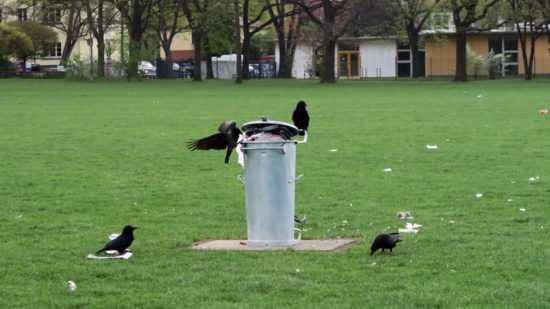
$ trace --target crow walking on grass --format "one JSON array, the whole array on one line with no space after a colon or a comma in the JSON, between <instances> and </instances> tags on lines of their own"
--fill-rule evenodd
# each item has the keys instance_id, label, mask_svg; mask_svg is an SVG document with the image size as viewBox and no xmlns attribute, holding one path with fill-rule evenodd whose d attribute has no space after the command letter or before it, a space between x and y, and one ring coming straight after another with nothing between
<instances>
[{"instance_id":1,"label":"crow walking on grass","mask_svg":"<svg viewBox=\"0 0 550 309\"><path fill-rule=\"evenodd\" d=\"M242 133L236 126L236 122L231 120L231 121L222 122L217 130L220 132L207 137L201 139L193 140L187 143L188 149L193 150L208 150L213 149L218 150L227 149L225 160L224 162L228 164L231 153L233 149L237 147L239 137Z\"/></svg>"},{"instance_id":2,"label":"crow walking on grass","mask_svg":"<svg viewBox=\"0 0 550 309\"><path fill-rule=\"evenodd\" d=\"M138 227L133 227L129 225L124 227L122 234L110 241L101 249L96 252L96 254L107 251L115 250L119 252L119 254L123 254L127 248L131 245L134 239L133 232Z\"/></svg>"},{"instance_id":3,"label":"crow walking on grass","mask_svg":"<svg viewBox=\"0 0 550 309\"><path fill-rule=\"evenodd\" d=\"M392 233L390 234L381 234L376 237L371 247L371 255L373 255L378 249L382 249L383 253L385 249L389 249L391 253L396 244L402 240L399 239L400 235L399 233Z\"/></svg>"},{"instance_id":4,"label":"crow walking on grass","mask_svg":"<svg viewBox=\"0 0 550 309\"><path fill-rule=\"evenodd\" d=\"M309 121L309 115L306 109L307 105L305 101L299 101L293 113L292 118L293 121L295 126L300 130L299 135L304 135L304 131L308 131Z\"/></svg>"}]
</instances>

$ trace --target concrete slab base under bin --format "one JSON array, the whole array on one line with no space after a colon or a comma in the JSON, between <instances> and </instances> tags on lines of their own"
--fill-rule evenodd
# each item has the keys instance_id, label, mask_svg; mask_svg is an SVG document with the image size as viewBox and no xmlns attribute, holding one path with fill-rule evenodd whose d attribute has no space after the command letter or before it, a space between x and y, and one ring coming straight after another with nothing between
<instances>
[{"instance_id":1,"label":"concrete slab base under bin","mask_svg":"<svg viewBox=\"0 0 550 309\"><path fill-rule=\"evenodd\" d=\"M296 245L288 247L254 247L246 245L246 240L211 240L201 241L193 244L190 248L193 249L220 250L231 250L254 251L279 250L285 250L287 249L299 251L313 250L326 252L339 251L343 250L357 243L358 239L350 238L338 238L336 239L314 240L300 240Z\"/></svg>"}]
</instances>

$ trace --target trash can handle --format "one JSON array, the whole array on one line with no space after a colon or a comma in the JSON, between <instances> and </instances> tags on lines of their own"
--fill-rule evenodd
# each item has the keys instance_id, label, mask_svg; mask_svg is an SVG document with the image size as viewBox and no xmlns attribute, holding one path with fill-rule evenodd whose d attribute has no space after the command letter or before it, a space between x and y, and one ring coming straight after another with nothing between
<instances>
[{"instance_id":1,"label":"trash can handle","mask_svg":"<svg viewBox=\"0 0 550 309\"><path fill-rule=\"evenodd\" d=\"M297 145L298 144L303 144L307 143L308 135L307 130L304 130L304 137L302 141L295 141Z\"/></svg>"},{"instance_id":2,"label":"trash can handle","mask_svg":"<svg viewBox=\"0 0 550 309\"><path fill-rule=\"evenodd\" d=\"M244 184L246 184L246 182L242 175L237 175L237 179L243 183Z\"/></svg>"},{"instance_id":3,"label":"trash can handle","mask_svg":"<svg viewBox=\"0 0 550 309\"><path fill-rule=\"evenodd\" d=\"M302 179L304 175L302 174L300 174L300 175L296 177L296 178L292 180L292 179L288 181L288 183L297 182L298 182Z\"/></svg>"}]
</instances>

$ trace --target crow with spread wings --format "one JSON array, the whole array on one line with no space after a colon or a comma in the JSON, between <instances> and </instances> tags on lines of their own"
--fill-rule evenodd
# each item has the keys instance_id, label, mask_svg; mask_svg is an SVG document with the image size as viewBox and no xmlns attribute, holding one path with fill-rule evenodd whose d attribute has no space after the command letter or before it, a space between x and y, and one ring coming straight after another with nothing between
<instances>
[{"instance_id":1,"label":"crow with spread wings","mask_svg":"<svg viewBox=\"0 0 550 309\"><path fill-rule=\"evenodd\" d=\"M231 153L234 148L236 148L239 138L242 133L237 127L234 120L224 122L220 125L218 129L219 133L214 134L210 136L200 139L189 141L187 144L188 149L193 150L208 150L212 149L217 150L227 149L224 163L228 164Z\"/></svg>"}]
</instances>

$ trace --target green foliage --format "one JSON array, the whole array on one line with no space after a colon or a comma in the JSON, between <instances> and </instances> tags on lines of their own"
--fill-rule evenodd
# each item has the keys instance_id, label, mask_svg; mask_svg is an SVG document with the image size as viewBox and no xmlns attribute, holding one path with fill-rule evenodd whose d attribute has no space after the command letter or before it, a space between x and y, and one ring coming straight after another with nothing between
<instances>
[{"instance_id":1,"label":"green foliage","mask_svg":"<svg viewBox=\"0 0 550 309\"><path fill-rule=\"evenodd\" d=\"M89 65L86 65L83 60L82 61L79 54L73 54L73 55L67 65L66 70L66 78L72 80L82 80L86 78L89 73Z\"/></svg>"},{"instance_id":2,"label":"green foliage","mask_svg":"<svg viewBox=\"0 0 550 309\"><path fill-rule=\"evenodd\" d=\"M57 42L57 36L56 32L49 27L32 21L14 21L9 24L28 36L32 42L33 50L31 56L38 56L42 51L46 49L49 44Z\"/></svg>"},{"instance_id":3,"label":"green foliage","mask_svg":"<svg viewBox=\"0 0 550 309\"><path fill-rule=\"evenodd\" d=\"M502 66L505 59L504 55L502 54L497 54L492 50L490 50L488 54L487 67L488 65L488 74L490 79L494 79L501 78L502 74Z\"/></svg>"},{"instance_id":4,"label":"green foliage","mask_svg":"<svg viewBox=\"0 0 550 309\"><path fill-rule=\"evenodd\" d=\"M235 40L234 17L231 9L233 5L228 6L226 1L218 1L213 2L208 12L208 22L206 28L208 32L209 46L213 56L218 56L234 52L235 48Z\"/></svg>"},{"instance_id":5,"label":"green foliage","mask_svg":"<svg viewBox=\"0 0 550 309\"><path fill-rule=\"evenodd\" d=\"M259 60L262 55L275 55L275 50L274 43L272 40L268 39L266 35L256 34L251 41L250 60Z\"/></svg>"},{"instance_id":6,"label":"green foliage","mask_svg":"<svg viewBox=\"0 0 550 309\"><path fill-rule=\"evenodd\" d=\"M10 61L2 56L0 56L0 72L11 72L15 71L15 68Z\"/></svg>"},{"instance_id":7,"label":"green foliage","mask_svg":"<svg viewBox=\"0 0 550 309\"><path fill-rule=\"evenodd\" d=\"M33 45L30 38L26 34L19 30L15 27L5 24L0 24L0 58L6 60L10 57L14 57L21 60L24 60L33 54Z\"/></svg>"},{"instance_id":8,"label":"green foliage","mask_svg":"<svg viewBox=\"0 0 550 309\"><path fill-rule=\"evenodd\" d=\"M367 35L368 36L381 36L394 35L397 33L405 33L400 17L399 3L395 1L363 0L356 1L353 4L353 11L357 14L353 15L355 19L347 25L346 31L348 35L358 37Z\"/></svg>"},{"instance_id":9,"label":"green foliage","mask_svg":"<svg viewBox=\"0 0 550 309\"><path fill-rule=\"evenodd\" d=\"M471 48L469 44L467 44L466 49L466 58L468 75L473 75L476 80L479 75L483 69L487 67L487 59L481 55L477 55Z\"/></svg>"},{"instance_id":10,"label":"green foliage","mask_svg":"<svg viewBox=\"0 0 550 309\"><path fill-rule=\"evenodd\" d=\"M235 87L232 81L171 81L149 80L139 83L97 81L93 83L58 80L13 80L0 81L0 151L1 155L0 200L0 308L372 308L548 308L550 235L548 204L550 170L548 166L548 116L537 115L537 109L548 106L548 80L535 80L529 83L518 80L476 81L470 83L428 82L341 81L331 85L319 85L317 81L254 80ZM256 252L191 250L187 247L195 241L207 239L246 239L245 189L235 176L243 173L234 153L228 166L223 163L224 151L187 151L185 141L214 133L222 120L235 119L240 125L266 115L271 119L289 122L297 100L306 100L312 118L308 143L297 146L297 173L306 175L296 186L296 213L310 218L302 239L357 237L360 243L342 252L326 253L289 250ZM118 233L126 223L138 226L131 260L89 260L85 257L102 246L110 233ZM369 247L376 234L404 227L406 222L396 218L396 211L411 211L415 223L423 225L418 234L405 234L394 252L369 256ZM76 281L77 290L69 292L66 280ZM425 144L438 144L439 150L427 150ZM530 176L540 176L539 182L528 182ZM381 172L391 166L392 173Z\"/></svg>"}]
</instances>

